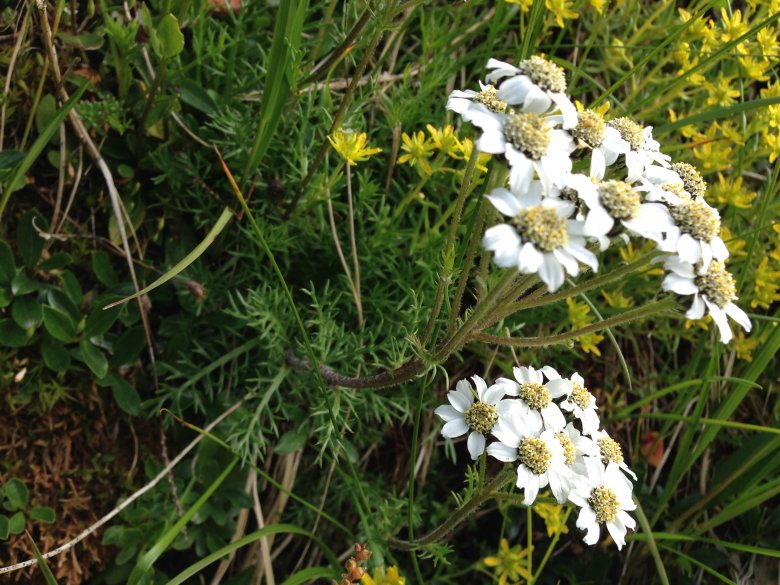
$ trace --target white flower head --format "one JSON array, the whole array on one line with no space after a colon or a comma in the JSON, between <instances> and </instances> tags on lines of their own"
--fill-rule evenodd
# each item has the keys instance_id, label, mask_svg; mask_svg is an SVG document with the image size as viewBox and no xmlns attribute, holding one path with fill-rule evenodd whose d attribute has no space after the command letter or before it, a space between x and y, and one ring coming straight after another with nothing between
<instances>
[{"instance_id":1,"label":"white flower head","mask_svg":"<svg viewBox=\"0 0 780 585\"><path fill-rule=\"evenodd\" d=\"M665 260L665 268L670 271L663 281L663 289L685 296L693 295L693 302L685 317L691 320L702 319L706 309L719 329L721 340L724 344L732 340L732 333L727 317L731 317L748 333L751 329L751 323L747 315L732 301L737 300L735 281L722 262L712 261L703 273L696 273L693 265L673 256Z\"/></svg>"},{"instance_id":2,"label":"white flower head","mask_svg":"<svg viewBox=\"0 0 780 585\"><path fill-rule=\"evenodd\" d=\"M587 480L581 483L570 492L568 498L581 508L576 524L578 528L587 531L584 540L586 544L593 545L598 541L600 534L600 525L604 524L620 550L624 546L627 529L634 529L636 525L635 520L626 512L636 509L630 485L623 481L623 477L614 462L605 466L595 458L590 458L587 462L588 471Z\"/></svg>"},{"instance_id":3,"label":"white flower head","mask_svg":"<svg viewBox=\"0 0 780 585\"><path fill-rule=\"evenodd\" d=\"M576 191L578 196L587 206L587 212L584 219L584 235L598 239L602 251L609 245L608 236L618 221L628 231L659 243L663 241L663 235L674 228L674 223L668 210L664 205L657 203L645 203L639 190L626 181L615 180L601 181L597 183L585 176L573 174L569 177L567 184Z\"/></svg>"},{"instance_id":4,"label":"white flower head","mask_svg":"<svg viewBox=\"0 0 780 585\"><path fill-rule=\"evenodd\" d=\"M613 464L625 473L631 476L633 480L637 479L636 474L629 468L625 462L620 444L611 437L604 431L598 430L589 434L600 452L596 458L604 465ZM621 474L621 476L626 484L631 486L631 482L628 478Z\"/></svg>"},{"instance_id":5,"label":"white flower head","mask_svg":"<svg viewBox=\"0 0 780 585\"><path fill-rule=\"evenodd\" d=\"M632 182L640 180L647 168L656 165L669 168L671 157L660 152L660 145L652 136L652 127L648 126L644 128L628 117L619 117L609 121L608 125L618 131L622 139L629 143L630 149L625 155L625 159L628 175L626 180Z\"/></svg>"},{"instance_id":6,"label":"white flower head","mask_svg":"<svg viewBox=\"0 0 780 585\"><path fill-rule=\"evenodd\" d=\"M713 259L720 261L725 260L729 255L728 249L720 236L721 223L718 211L706 203L702 197L697 199L686 197L681 197L678 203L668 203L669 211L675 225L668 233L668 237L658 246L665 251L676 253L682 261L692 264L700 264L700 273L704 273Z\"/></svg>"},{"instance_id":7,"label":"white flower head","mask_svg":"<svg viewBox=\"0 0 780 585\"><path fill-rule=\"evenodd\" d=\"M570 468L574 475L587 475L586 459L599 456L599 449L595 442L590 438L584 435L575 427L574 423L569 422L563 431L556 433L556 436L563 447L565 464ZM580 479L575 477L575 482Z\"/></svg>"},{"instance_id":8,"label":"white flower head","mask_svg":"<svg viewBox=\"0 0 780 585\"><path fill-rule=\"evenodd\" d=\"M507 104L498 98L496 89L491 85L485 85L479 82L480 88L479 92L472 90L454 90L451 92L447 102L447 109L454 111L459 114L466 121L470 122L488 117L494 117L500 120L500 115L505 112Z\"/></svg>"},{"instance_id":9,"label":"white flower head","mask_svg":"<svg viewBox=\"0 0 780 585\"><path fill-rule=\"evenodd\" d=\"M565 392L558 384L551 383L556 379L549 376L559 378L557 372L548 366L536 371L532 366L512 368L516 382L503 377L497 380L497 385L501 384L505 393L509 396L518 396L520 403L530 410L533 417L543 424L545 428L556 432L562 430L566 425L566 420L558 405L552 400L564 396ZM548 378L552 381L544 384L543 372L549 372Z\"/></svg>"},{"instance_id":10,"label":"white flower head","mask_svg":"<svg viewBox=\"0 0 780 585\"><path fill-rule=\"evenodd\" d=\"M488 61L487 68L493 70L485 77L490 83L500 82L498 96L508 104L519 107L525 113L544 114L559 110L563 118L563 128L573 128L577 123L577 110L566 94L566 81L564 69L540 56L533 56L522 61L517 67L508 63L494 59Z\"/></svg>"},{"instance_id":11,"label":"white flower head","mask_svg":"<svg viewBox=\"0 0 780 585\"><path fill-rule=\"evenodd\" d=\"M591 177L599 180L603 179L607 167L613 165L621 154L625 155L631 150L628 142L622 138L618 130L607 125L601 113L588 109L577 111L577 125L569 130L578 147L590 149L591 153L591 161L589 173Z\"/></svg>"},{"instance_id":12,"label":"white flower head","mask_svg":"<svg viewBox=\"0 0 780 585\"><path fill-rule=\"evenodd\" d=\"M599 430L600 420L597 411L596 400L592 393L586 388L584 379L578 373L574 373L570 379L559 378L548 381L548 387L554 388L559 392L563 392L564 400L559 404L562 410L570 412L581 422L583 432L589 435Z\"/></svg>"},{"instance_id":13,"label":"white flower head","mask_svg":"<svg viewBox=\"0 0 780 585\"><path fill-rule=\"evenodd\" d=\"M494 260L498 266L506 268L514 267L524 274L538 273L540 278L552 293L563 284L566 273L576 277L579 273L579 262L584 263L596 271L598 267L598 261L595 255L585 247L586 243L583 233L583 222L568 217L574 212L574 205L570 202L542 196L530 190L520 197L505 189L498 188L491 192L488 197L492 204L503 214L511 218L511 224L499 224L486 230L483 240L483 246L494 253Z\"/></svg>"},{"instance_id":14,"label":"white flower head","mask_svg":"<svg viewBox=\"0 0 780 585\"><path fill-rule=\"evenodd\" d=\"M556 127L554 118L546 118L534 113L520 113L487 115L483 113L471 114L472 122L484 131L476 144L480 151L492 154L504 154L510 166L510 175L509 180L512 190L519 193L525 193L536 173L546 193L553 187L562 187L565 176L571 171L572 163L569 155L573 149L573 141L568 133Z\"/></svg>"},{"instance_id":15,"label":"white flower head","mask_svg":"<svg viewBox=\"0 0 780 585\"><path fill-rule=\"evenodd\" d=\"M535 432L525 423L523 418L511 415L502 419L499 431L500 442L491 444L487 449L488 454L504 462L520 461L517 470L517 487L524 491L524 505L531 505L535 500L540 490L549 484L552 492L560 504L565 502L572 487L572 472L566 465L564 451L554 431L550 430Z\"/></svg>"}]
</instances>

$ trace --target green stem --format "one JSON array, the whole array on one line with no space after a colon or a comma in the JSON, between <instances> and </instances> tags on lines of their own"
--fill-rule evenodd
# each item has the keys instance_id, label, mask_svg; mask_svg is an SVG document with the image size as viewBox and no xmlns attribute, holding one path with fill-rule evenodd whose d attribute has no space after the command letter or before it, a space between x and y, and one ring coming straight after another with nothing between
<instances>
[{"instance_id":1,"label":"green stem","mask_svg":"<svg viewBox=\"0 0 780 585\"><path fill-rule=\"evenodd\" d=\"M516 476L514 466L507 466L469 500L465 503L441 524L424 536L414 541L406 541L398 539L390 539L389 544L394 547L403 550L408 550L434 543L442 539L473 513L485 502L495 496L498 491L510 483Z\"/></svg>"},{"instance_id":2,"label":"green stem","mask_svg":"<svg viewBox=\"0 0 780 585\"><path fill-rule=\"evenodd\" d=\"M458 196L456 200L455 207L444 252L444 266L440 276L433 308L421 340L421 345L425 346L432 333L442 305L447 292L448 284L453 272L455 255L455 241L457 232L466 198L469 192L479 154L478 150L474 148L470 156L466 167Z\"/></svg>"},{"instance_id":3,"label":"green stem","mask_svg":"<svg viewBox=\"0 0 780 585\"><path fill-rule=\"evenodd\" d=\"M540 577L542 572L551 556L560 537L561 531L557 530L546 550L545 554L540 563L533 577L532 583L536 583ZM563 519L563 524L565 525L573 509L574 508L568 508ZM530 556L530 549L529 554Z\"/></svg>"},{"instance_id":4,"label":"green stem","mask_svg":"<svg viewBox=\"0 0 780 585\"><path fill-rule=\"evenodd\" d=\"M414 542L414 499L415 475L417 448L419 436L420 419L422 408L423 395L425 388L425 384L420 384L417 399L411 450L410 461L408 499L408 532L410 541ZM416 551L411 548L410 553L416 576L419 584L424 582L421 575L417 558Z\"/></svg>"},{"instance_id":5,"label":"green stem","mask_svg":"<svg viewBox=\"0 0 780 585\"><path fill-rule=\"evenodd\" d=\"M527 528L526 532L528 557L527 555L528 567L528 574L533 576L533 554L532 521L533 515L531 506L527 506L526 513L527 517L526 520ZM533 578L528 585L532 585L537 579Z\"/></svg>"},{"instance_id":6,"label":"green stem","mask_svg":"<svg viewBox=\"0 0 780 585\"><path fill-rule=\"evenodd\" d=\"M475 333L474 338L481 341L498 345L504 345L516 347L540 347L558 343L607 328L652 315L676 307L677 303L675 299L668 297L662 300L640 307L578 329L556 335L540 337L515 338L509 337L503 337L482 333Z\"/></svg>"}]
</instances>

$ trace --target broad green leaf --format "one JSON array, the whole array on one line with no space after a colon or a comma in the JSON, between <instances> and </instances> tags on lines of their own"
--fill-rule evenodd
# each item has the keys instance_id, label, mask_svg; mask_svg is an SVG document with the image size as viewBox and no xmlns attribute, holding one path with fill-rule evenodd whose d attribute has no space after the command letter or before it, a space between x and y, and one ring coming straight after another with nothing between
<instances>
[{"instance_id":1,"label":"broad green leaf","mask_svg":"<svg viewBox=\"0 0 780 585\"><path fill-rule=\"evenodd\" d=\"M9 510L23 509L27 505L29 497L29 492L27 487L22 481L17 478L11 478L5 485L4 489L7 500L12 506Z\"/></svg>"},{"instance_id":2,"label":"broad green leaf","mask_svg":"<svg viewBox=\"0 0 780 585\"><path fill-rule=\"evenodd\" d=\"M204 253L231 219L232 215L230 209L226 207L213 227L206 236L194 249L162 276L151 284L140 291L119 301L106 306L105 309L121 304L147 294L151 291L172 279L191 264Z\"/></svg>"},{"instance_id":3,"label":"broad green leaf","mask_svg":"<svg viewBox=\"0 0 780 585\"><path fill-rule=\"evenodd\" d=\"M64 290L57 288L52 288L47 291L47 304L64 312L67 314L76 322L81 318L81 311L79 307L75 305L68 295Z\"/></svg>"},{"instance_id":4,"label":"broad green leaf","mask_svg":"<svg viewBox=\"0 0 780 585\"><path fill-rule=\"evenodd\" d=\"M25 346L29 339L26 332L10 319L0 319L0 346L17 348Z\"/></svg>"},{"instance_id":5,"label":"broad green leaf","mask_svg":"<svg viewBox=\"0 0 780 585\"><path fill-rule=\"evenodd\" d=\"M107 252L100 250L92 253L92 269L97 279L103 284L108 287L111 287L117 284L119 280L115 271L111 263L110 257Z\"/></svg>"},{"instance_id":6,"label":"broad green leaf","mask_svg":"<svg viewBox=\"0 0 780 585\"><path fill-rule=\"evenodd\" d=\"M108 372L108 362L105 356L101 350L93 345L88 339L82 339L79 346L82 359L97 378L104 378Z\"/></svg>"},{"instance_id":7,"label":"broad green leaf","mask_svg":"<svg viewBox=\"0 0 780 585\"><path fill-rule=\"evenodd\" d=\"M42 322L42 307L39 301L32 296L25 296L17 299L13 304L11 308L11 312L13 320L20 328L25 330L36 327Z\"/></svg>"},{"instance_id":8,"label":"broad green leaf","mask_svg":"<svg viewBox=\"0 0 780 585\"><path fill-rule=\"evenodd\" d=\"M10 534L10 527L9 518L1 513L0 516L0 541L7 540Z\"/></svg>"},{"instance_id":9,"label":"broad green leaf","mask_svg":"<svg viewBox=\"0 0 780 585\"><path fill-rule=\"evenodd\" d=\"M0 182L3 182L12 173L14 169L24 158L25 154L22 152L14 150L5 150L0 153Z\"/></svg>"},{"instance_id":10,"label":"broad green leaf","mask_svg":"<svg viewBox=\"0 0 780 585\"><path fill-rule=\"evenodd\" d=\"M84 297L78 280L74 274L70 271L64 271L60 276L63 290L78 312L78 308L82 306L84 302Z\"/></svg>"},{"instance_id":11,"label":"broad green leaf","mask_svg":"<svg viewBox=\"0 0 780 585\"><path fill-rule=\"evenodd\" d=\"M58 252L40 264L39 269L43 271L48 271L59 270L69 265L73 260L71 255L65 252Z\"/></svg>"},{"instance_id":12,"label":"broad green leaf","mask_svg":"<svg viewBox=\"0 0 780 585\"><path fill-rule=\"evenodd\" d=\"M35 161L58 130L60 125L68 114L71 109L76 105L83 94L91 84L86 81L71 97L63 106L57 114L39 135L22 161L17 167L15 171L5 186L0 203L0 220L11 194L23 185L23 177L32 166Z\"/></svg>"},{"instance_id":13,"label":"broad green leaf","mask_svg":"<svg viewBox=\"0 0 780 585\"><path fill-rule=\"evenodd\" d=\"M121 307L116 307L104 311L101 305L106 304L105 300L100 303L94 303L86 321L84 332L87 337L92 337L102 335L108 331L116 321L121 311ZM117 299L114 295L111 299Z\"/></svg>"},{"instance_id":14,"label":"broad green leaf","mask_svg":"<svg viewBox=\"0 0 780 585\"><path fill-rule=\"evenodd\" d=\"M56 516L54 509L50 507L36 506L29 510L29 514L31 519L39 521L45 523L50 524L55 522Z\"/></svg>"},{"instance_id":15,"label":"broad green leaf","mask_svg":"<svg viewBox=\"0 0 780 585\"><path fill-rule=\"evenodd\" d=\"M26 519L24 514L22 511L18 511L10 517L9 522L9 529L10 533L16 535L20 534L24 531L26 524Z\"/></svg>"},{"instance_id":16,"label":"broad green leaf","mask_svg":"<svg viewBox=\"0 0 780 585\"><path fill-rule=\"evenodd\" d=\"M24 271L19 271L13 278L11 282L11 291L14 296L19 296L35 292L41 288L41 284L37 281L28 277Z\"/></svg>"},{"instance_id":17,"label":"broad green leaf","mask_svg":"<svg viewBox=\"0 0 780 585\"><path fill-rule=\"evenodd\" d=\"M100 49L103 46L104 38L101 34L83 32L75 35L61 31L57 33L57 38L67 46L87 51Z\"/></svg>"},{"instance_id":18,"label":"broad green leaf","mask_svg":"<svg viewBox=\"0 0 780 585\"><path fill-rule=\"evenodd\" d=\"M0 239L0 284L9 284L12 280L16 272L15 267L14 257L9 245L4 241Z\"/></svg>"},{"instance_id":19,"label":"broad green leaf","mask_svg":"<svg viewBox=\"0 0 780 585\"><path fill-rule=\"evenodd\" d=\"M45 241L38 233L35 227L44 231L48 229L48 224L41 214L35 210L31 210L22 217L17 225L16 235L18 248L26 266L31 268L36 265L41 255Z\"/></svg>"},{"instance_id":20,"label":"broad green leaf","mask_svg":"<svg viewBox=\"0 0 780 585\"><path fill-rule=\"evenodd\" d=\"M179 54L184 48L184 37L180 29L178 19L172 14L166 14L159 22L156 28L156 35L158 43L158 53L161 58L166 59L172 58Z\"/></svg>"},{"instance_id":21,"label":"broad green leaf","mask_svg":"<svg viewBox=\"0 0 780 585\"><path fill-rule=\"evenodd\" d=\"M47 305L43 305L43 322L46 329L53 338L66 343L73 341L76 335L76 325L71 317L63 311L54 307Z\"/></svg>"},{"instance_id":22,"label":"broad green leaf","mask_svg":"<svg viewBox=\"0 0 780 585\"><path fill-rule=\"evenodd\" d=\"M124 379L118 376L114 376L111 380L112 393L117 404L121 410L132 416L137 416L141 411L141 399L136 389Z\"/></svg>"},{"instance_id":23,"label":"broad green leaf","mask_svg":"<svg viewBox=\"0 0 780 585\"><path fill-rule=\"evenodd\" d=\"M0 309L6 307L10 305L13 299L11 292L7 287L0 286Z\"/></svg>"},{"instance_id":24,"label":"broad green leaf","mask_svg":"<svg viewBox=\"0 0 780 585\"><path fill-rule=\"evenodd\" d=\"M66 348L58 341L47 338L43 340L41 347L41 352L45 365L50 369L56 372L64 372L70 367L71 359L70 354Z\"/></svg>"},{"instance_id":25,"label":"broad green leaf","mask_svg":"<svg viewBox=\"0 0 780 585\"><path fill-rule=\"evenodd\" d=\"M213 114L217 109L217 104L208 92L200 84L185 78L180 78L177 83L181 91L180 97L182 102L206 114Z\"/></svg>"},{"instance_id":26,"label":"broad green leaf","mask_svg":"<svg viewBox=\"0 0 780 585\"><path fill-rule=\"evenodd\" d=\"M124 332L115 343L114 348L114 354L111 361L113 368L132 365L134 363L145 346L146 342L144 332L142 327L134 327Z\"/></svg>"}]
</instances>

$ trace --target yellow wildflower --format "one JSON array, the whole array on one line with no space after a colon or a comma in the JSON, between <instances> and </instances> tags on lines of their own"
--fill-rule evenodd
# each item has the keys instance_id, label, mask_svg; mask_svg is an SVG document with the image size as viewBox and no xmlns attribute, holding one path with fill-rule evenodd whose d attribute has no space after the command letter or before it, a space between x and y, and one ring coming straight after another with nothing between
<instances>
[{"instance_id":1,"label":"yellow wildflower","mask_svg":"<svg viewBox=\"0 0 780 585\"><path fill-rule=\"evenodd\" d=\"M773 302L780 301L780 293L777 292L780 285L780 270L775 270L769 264L769 257L764 256L756 269L755 275L754 292L754 297L751 301L751 308L760 307L768 309Z\"/></svg>"},{"instance_id":2,"label":"yellow wildflower","mask_svg":"<svg viewBox=\"0 0 780 585\"><path fill-rule=\"evenodd\" d=\"M589 0L590 5L596 10L598 14L603 14L603 12L604 8L607 3L608 0Z\"/></svg>"},{"instance_id":3,"label":"yellow wildflower","mask_svg":"<svg viewBox=\"0 0 780 585\"><path fill-rule=\"evenodd\" d=\"M533 0L506 0L507 3L519 5L522 12L528 12L533 4Z\"/></svg>"},{"instance_id":4,"label":"yellow wildflower","mask_svg":"<svg viewBox=\"0 0 780 585\"><path fill-rule=\"evenodd\" d=\"M721 19L720 23L723 31L721 35L721 42L726 43L740 37L747 32L748 28L747 22L743 22L741 10L735 10L730 17L726 8L721 8ZM737 47L738 52L742 52L741 49L744 43L740 43Z\"/></svg>"},{"instance_id":5,"label":"yellow wildflower","mask_svg":"<svg viewBox=\"0 0 780 585\"><path fill-rule=\"evenodd\" d=\"M737 358L744 361L751 362L752 360L752 353L758 345L758 340L754 337L746 337L743 331L739 331L734 338L734 345Z\"/></svg>"},{"instance_id":6,"label":"yellow wildflower","mask_svg":"<svg viewBox=\"0 0 780 585\"><path fill-rule=\"evenodd\" d=\"M757 59L751 56L740 56L738 60L746 76L751 79L757 81L769 81L769 76L767 72L770 68L772 64L768 59Z\"/></svg>"},{"instance_id":7,"label":"yellow wildflower","mask_svg":"<svg viewBox=\"0 0 780 585\"><path fill-rule=\"evenodd\" d=\"M698 145L693 148L693 154L700 161L699 170L704 174L715 171L728 169L731 165L733 161L733 148L726 139L722 135L720 124L712 123L708 129L706 134L697 136L698 141Z\"/></svg>"},{"instance_id":8,"label":"yellow wildflower","mask_svg":"<svg viewBox=\"0 0 780 585\"><path fill-rule=\"evenodd\" d=\"M695 40L701 40L710 34L713 24L711 19L699 18L686 29L685 36ZM683 23L689 22L693 14L682 8L678 8L678 12Z\"/></svg>"},{"instance_id":9,"label":"yellow wildflower","mask_svg":"<svg viewBox=\"0 0 780 585\"><path fill-rule=\"evenodd\" d=\"M642 256L648 253L655 248L653 244L649 242L646 242L639 247L635 248L633 242L629 241L625 246L620 248L619 252L624 262L628 264L639 259ZM646 272L646 274L656 276L663 276L664 272L663 268L652 268Z\"/></svg>"},{"instance_id":10,"label":"yellow wildflower","mask_svg":"<svg viewBox=\"0 0 780 585\"><path fill-rule=\"evenodd\" d=\"M780 48L777 37L777 31L772 27L765 27L758 32L756 36L756 40L764 57L773 57L777 55Z\"/></svg>"},{"instance_id":11,"label":"yellow wildflower","mask_svg":"<svg viewBox=\"0 0 780 585\"><path fill-rule=\"evenodd\" d=\"M726 178L720 171L718 174L718 183L710 184L707 194L708 199L719 206L728 205L742 209L748 209L752 207L752 202L756 199L757 195L755 191L750 191L747 187L743 185L743 176L738 176L731 178Z\"/></svg>"},{"instance_id":12,"label":"yellow wildflower","mask_svg":"<svg viewBox=\"0 0 780 585\"><path fill-rule=\"evenodd\" d=\"M731 87L731 79L727 78L721 71L717 77L714 83L707 81L704 82L703 87L707 94L706 104L713 105L728 106L733 104L736 98L740 98L740 90Z\"/></svg>"},{"instance_id":13,"label":"yellow wildflower","mask_svg":"<svg viewBox=\"0 0 780 585\"><path fill-rule=\"evenodd\" d=\"M572 10L572 0L545 0L546 8L555 15L557 26L563 29L565 20L576 19L579 17L578 13Z\"/></svg>"},{"instance_id":14,"label":"yellow wildflower","mask_svg":"<svg viewBox=\"0 0 780 585\"><path fill-rule=\"evenodd\" d=\"M358 162L363 162L375 154L381 152L381 148L366 148L367 138L366 133L360 133L336 131L333 136L328 136L328 140L339 155L347 161L349 165L356 166Z\"/></svg>"},{"instance_id":15,"label":"yellow wildflower","mask_svg":"<svg viewBox=\"0 0 780 585\"><path fill-rule=\"evenodd\" d=\"M364 585L405 585L405 577L400 576L398 568L394 566L389 566L386 573L381 569L378 568L374 570L373 577L366 573L361 577L361 583Z\"/></svg>"},{"instance_id":16,"label":"yellow wildflower","mask_svg":"<svg viewBox=\"0 0 780 585\"><path fill-rule=\"evenodd\" d=\"M548 536L551 537L557 534L567 534L569 530L564 517L564 509L562 505L537 503L532 508L540 517L544 519L546 525Z\"/></svg>"},{"instance_id":17,"label":"yellow wildflower","mask_svg":"<svg viewBox=\"0 0 780 585\"><path fill-rule=\"evenodd\" d=\"M686 330L693 328L697 328L705 331L709 331L709 325L711 322L711 318L709 314L705 314L704 318L697 320L686 320L684 326Z\"/></svg>"},{"instance_id":18,"label":"yellow wildflower","mask_svg":"<svg viewBox=\"0 0 780 585\"><path fill-rule=\"evenodd\" d=\"M568 306L568 318L574 332L592 323L593 317L590 313L590 307L584 303L579 303L570 298L566 298L566 302ZM597 345L605 338L600 333L592 332L575 338L584 352L593 354L600 357L602 355Z\"/></svg>"},{"instance_id":19,"label":"yellow wildflower","mask_svg":"<svg viewBox=\"0 0 780 585\"><path fill-rule=\"evenodd\" d=\"M470 157L474 147L472 140L468 138L466 138L458 143L458 153L451 155L455 159L467 161ZM489 153L481 153L478 155L476 167L480 172L487 172L487 168L486 163L490 160L491 156Z\"/></svg>"},{"instance_id":20,"label":"yellow wildflower","mask_svg":"<svg viewBox=\"0 0 780 585\"><path fill-rule=\"evenodd\" d=\"M763 141L769 152L768 154L769 162L773 164L780 154L780 137L775 133L765 133L763 136Z\"/></svg>"},{"instance_id":21,"label":"yellow wildflower","mask_svg":"<svg viewBox=\"0 0 780 585\"><path fill-rule=\"evenodd\" d=\"M523 549L518 545L510 548L507 539L502 538L500 544L500 548L496 556L488 556L483 559L483 563L488 567L493 567L498 577L498 585L506 585L509 583L518 583L521 578L529 581L534 577L527 571L527 561L525 560L529 553L529 549Z\"/></svg>"},{"instance_id":22,"label":"yellow wildflower","mask_svg":"<svg viewBox=\"0 0 780 585\"><path fill-rule=\"evenodd\" d=\"M736 238L729 229L729 228L722 224L720 235L726 246L732 259L746 256L747 252L745 250L746 244L745 240Z\"/></svg>"},{"instance_id":23,"label":"yellow wildflower","mask_svg":"<svg viewBox=\"0 0 780 585\"><path fill-rule=\"evenodd\" d=\"M434 147L448 156L456 158L459 148L459 141L452 125L448 125L442 130L438 129L428 123L426 127L431 137Z\"/></svg>"},{"instance_id":24,"label":"yellow wildflower","mask_svg":"<svg viewBox=\"0 0 780 585\"><path fill-rule=\"evenodd\" d=\"M433 144L426 139L424 132L420 131L411 135L404 133L402 135L403 144L401 148L407 153L398 157L398 162L402 164L407 163L411 166L418 166L420 171L428 175L432 174L433 170L428 160L435 148Z\"/></svg>"},{"instance_id":25,"label":"yellow wildflower","mask_svg":"<svg viewBox=\"0 0 780 585\"><path fill-rule=\"evenodd\" d=\"M612 293L602 290L601 293L603 297L609 306L615 308L628 308L634 306L635 302L633 298L620 291L616 291Z\"/></svg>"}]
</instances>

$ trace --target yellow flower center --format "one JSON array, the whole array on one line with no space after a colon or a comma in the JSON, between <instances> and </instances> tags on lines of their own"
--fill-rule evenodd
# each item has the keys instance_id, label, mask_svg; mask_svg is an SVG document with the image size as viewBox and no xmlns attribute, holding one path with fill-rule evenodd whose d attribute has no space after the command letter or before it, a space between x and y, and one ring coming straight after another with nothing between
<instances>
[{"instance_id":1,"label":"yellow flower center","mask_svg":"<svg viewBox=\"0 0 780 585\"><path fill-rule=\"evenodd\" d=\"M557 65L547 60L540 56L533 56L528 59L522 61L518 66L521 72L529 77L535 85L544 91L549 91L555 93L562 93L566 91L566 82L564 70Z\"/></svg>"},{"instance_id":2,"label":"yellow flower center","mask_svg":"<svg viewBox=\"0 0 780 585\"><path fill-rule=\"evenodd\" d=\"M552 455L544 441L538 438L531 437L522 440L518 448L520 462L528 467L535 474L540 475L547 471L550 465Z\"/></svg>"},{"instance_id":3,"label":"yellow flower center","mask_svg":"<svg viewBox=\"0 0 780 585\"><path fill-rule=\"evenodd\" d=\"M551 140L551 129L540 116L532 113L520 113L509 116L504 123L504 133L507 139L514 147L533 160L538 160L546 154Z\"/></svg>"},{"instance_id":4,"label":"yellow flower center","mask_svg":"<svg viewBox=\"0 0 780 585\"><path fill-rule=\"evenodd\" d=\"M671 169L679 174L683 182L684 189L689 192L694 199L703 197L707 188L707 184L696 168L691 164L684 162L676 162L671 165Z\"/></svg>"},{"instance_id":5,"label":"yellow flower center","mask_svg":"<svg viewBox=\"0 0 780 585\"><path fill-rule=\"evenodd\" d=\"M492 429L498 418L498 414L495 406L483 402L477 401L467 410L464 417L466 423L471 430L484 434L489 433Z\"/></svg>"},{"instance_id":6,"label":"yellow flower center","mask_svg":"<svg viewBox=\"0 0 780 585\"><path fill-rule=\"evenodd\" d=\"M578 123L570 132L573 137L583 142L592 148L597 148L603 143L606 124L602 115L597 112L588 109L578 113Z\"/></svg>"},{"instance_id":7,"label":"yellow flower center","mask_svg":"<svg viewBox=\"0 0 780 585\"><path fill-rule=\"evenodd\" d=\"M564 246L568 243L568 235L566 219L560 216L555 209L541 206L534 206L521 211L512 221L523 238L532 243L543 252L549 252L557 248Z\"/></svg>"},{"instance_id":8,"label":"yellow flower center","mask_svg":"<svg viewBox=\"0 0 780 585\"><path fill-rule=\"evenodd\" d=\"M710 206L702 199L693 199L670 207L670 212L676 224L682 232L689 234L696 239L708 242L719 235L721 226L720 217L718 211Z\"/></svg>"},{"instance_id":9,"label":"yellow flower center","mask_svg":"<svg viewBox=\"0 0 780 585\"><path fill-rule=\"evenodd\" d=\"M576 455L576 449L572 440L565 432L558 432L556 436L563 449L565 464L570 467L574 464Z\"/></svg>"},{"instance_id":10,"label":"yellow flower center","mask_svg":"<svg viewBox=\"0 0 780 585\"><path fill-rule=\"evenodd\" d=\"M630 184L624 181L612 180L600 183L598 190L601 201L612 218L623 220L630 220L637 216L640 209L642 200L641 195L632 188Z\"/></svg>"},{"instance_id":11,"label":"yellow flower center","mask_svg":"<svg viewBox=\"0 0 780 585\"><path fill-rule=\"evenodd\" d=\"M527 382L520 385L519 392L519 397L525 401L529 407L539 410L549 405L551 401L551 395L549 390L544 385L533 382Z\"/></svg>"},{"instance_id":12,"label":"yellow flower center","mask_svg":"<svg viewBox=\"0 0 780 585\"><path fill-rule=\"evenodd\" d=\"M508 104L498 98L497 92L494 86L488 84L484 89L474 96L473 101L484 104L489 110L498 113L504 113Z\"/></svg>"},{"instance_id":13,"label":"yellow flower center","mask_svg":"<svg viewBox=\"0 0 780 585\"><path fill-rule=\"evenodd\" d=\"M591 403L591 393L580 384L576 382L572 382L572 391L570 396L572 401L583 410L589 408Z\"/></svg>"},{"instance_id":14,"label":"yellow flower center","mask_svg":"<svg viewBox=\"0 0 780 585\"><path fill-rule=\"evenodd\" d=\"M623 462L623 455L621 447L614 439L606 436L598 439L597 443L602 457L602 462L606 465L611 462L621 465Z\"/></svg>"},{"instance_id":15,"label":"yellow flower center","mask_svg":"<svg viewBox=\"0 0 780 585\"><path fill-rule=\"evenodd\" d=\"M644 140L643 129L639 124L627 117L621 117L609 121L608 125L618 130L622 138L628 142L632 150L637 151L640 149Z\"/></svg>"},{"instance_id":16,"label":"yellow flower center","mask_svg":"<svg viewBox=\"0 0 780 585\"><path fill-rule=\"evenodd\" d=\"M599 523L613 522L616 518L620 509L618 499L614 491L609 488L602 486L592 489L588 502L591 506L596 514L596 518Z\"/></svg>"},{"instance_id":17,"label":"yellow flower center","mask_svg":"<svg viewBox=\"0 0 780 585\"><path fill-rule=\"evenodd\" d=\"M725 265L722 262L714 261L710 263L706 273L702 275L697 275L695 279L695 283L703 295L707 297L710 302L712 302L722 309L736 298L736 290L735 281L732 275L725 269Z\"/></svg>"}]
</instances>

